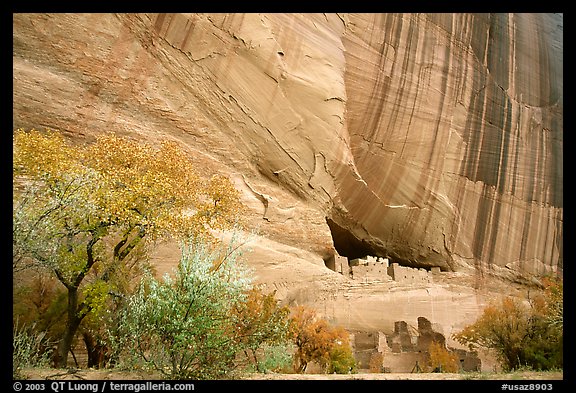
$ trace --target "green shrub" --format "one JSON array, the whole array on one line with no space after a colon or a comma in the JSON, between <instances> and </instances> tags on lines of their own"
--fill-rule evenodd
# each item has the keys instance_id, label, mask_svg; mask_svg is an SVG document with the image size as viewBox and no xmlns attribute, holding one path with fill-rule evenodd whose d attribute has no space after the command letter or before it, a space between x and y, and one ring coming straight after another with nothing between
<instances>
[{"instance_id":1,"label":"green shrub","mask_svg":"<svg viewBox=\"0 0 576 393\"><path fill-rule=\"evenodd\" d=\"M263 353L261 360L258 363L258 370L262 372L289 373L293 372L292 364L293 360L293 353L295 349L294 345L287 342L286 344L264 345L262 349Z\"/></svg>"},{"instance_id":2,"label":"green shrub","mask_svg":"<svg viewBox=\"0 0 576 393\"><path fill-rule=\"evenodd\" d=\"M351 349L348 339L348 335L346 332L344 338L337 340L330 351L329 355L330 359L326 371L331 374L334 373L339 374L356 373L356 362ZM345 332L343 329L341 332Z\"/></svg>"},{"instance_id":3,"label":"green shrub","mask_svg":"<svg viewBox=\"0 0 576 393\"><path fill-rule=\"evenodd\" d=\"M195 244L183 251L181 260L173 278L167 275L160 281L149 274L144 277L139 288L129 301L122 316L119 333L123 339L122 344L128 351L135 364L151 368L172 379L212 379L226 376L234 367L234 356L242 349L239 340L235 336L236 318L232 311L235 304L243 300L243 295L250 283L246 269L236 262L237 252L220 252L202 244Z\"/></svg>"},{"instance_id":4,"label":"green shrub","mask_svg":"<svg viewBox=\"0 0 576 393\"><path fill-rule=\"evenodd\" d=\"M35 332L35 325L29 326L19 326L17 320L13 328L13 378L18 379L22 378L21 371L23 367L37 367L48 366L50 362L50 351L47 350L51 343L47 340L45 332Z\"/></svg>"}]
</instances>

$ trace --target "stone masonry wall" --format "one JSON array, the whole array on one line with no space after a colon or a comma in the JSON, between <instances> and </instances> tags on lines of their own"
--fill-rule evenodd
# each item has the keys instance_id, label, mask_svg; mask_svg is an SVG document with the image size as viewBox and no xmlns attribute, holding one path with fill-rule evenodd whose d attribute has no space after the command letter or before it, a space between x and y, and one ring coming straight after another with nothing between
<instances>
[{"instance_id":1,"label":"stone masonry wall","mask_svg":"<svg viewBox=\"0 0 576 393\"><path fill-rule=\"evenodd\" d=\"M440 267L433 267L430 272L423 268L413 268L399 265L398 263L390 263L389 258L375 257L369 255L363 258L357 258L349 260L346 257L336 254L325 260L325 266L334 271L352 279L366 282L375 281L393 281L405 283L431 283L433 275L440 273Z\"/></svg>"},{"instance_id":2,"label":"stone masonry wall","mask_svg":"<svg viewBox=\"0 0 576 393\"><path fill-rule=\"evenodd\" d=\"M393 280L397 282L410 283L432 283L432 274L425 269L421 268L419 269L402 266L396 263L392 263L387 269L387 273Z\"/></svg>"},{"instance_id":3,"label":"stone masonry wall","mask_svg":"<svg viewBox=\"0 0 576 393\"><path fill-rule=\"evenodd\" d=\"M383 355L382 371L400 373L420 372L430 368L428 364L428 351L431 343L436 342L458 356L461 368L465 371L477 371L481 369L481 361L476 353L458 349L447 348L444 335L436 329L434 324L424 317L419 317L417 328L404 321L396 321L394 333L387 335L382 332L374 331L361 331L351 332L354 355L356 359L358 369L369 369L371 356L379 352Z\"/></svg>"}]
</instances>

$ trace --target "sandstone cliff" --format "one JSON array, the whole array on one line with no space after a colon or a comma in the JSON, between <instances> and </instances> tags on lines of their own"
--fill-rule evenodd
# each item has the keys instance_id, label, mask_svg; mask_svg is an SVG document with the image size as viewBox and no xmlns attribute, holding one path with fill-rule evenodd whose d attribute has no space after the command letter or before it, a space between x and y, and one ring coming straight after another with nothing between
<instances>
[{"instance_id":1,"label":"sandstone cliff","mask_svg":"<svg viewBox=\"0 0 576 393\"><path fill-rule=\"evenodd\" d=\"M59 129L81 143L106 130L152 141L169 138L185 144L202 169L229 174L243 193L252 227L258 230L251 259L260 280L283 290L283 296L302 299L318 296L318 288L342 289L349 280L326 269L323 262L336 253L353 258L366 255L387 256L403 265L417 267L439 266L444 272L472 271L479 289L487 273L502 271L537 275L563 271L563 14L42 14L13 15L13 127ZM167 245L155 256L159 262L176 257ZM439 298L448 319L451 295L442 292ZM418 301L433 295L414 289ZM339 309L331 314L338 319L351 318ZM411 309L409 317L429 314ZM478 306L473 298L466 313Z\"/></svg>"}]
</instances>

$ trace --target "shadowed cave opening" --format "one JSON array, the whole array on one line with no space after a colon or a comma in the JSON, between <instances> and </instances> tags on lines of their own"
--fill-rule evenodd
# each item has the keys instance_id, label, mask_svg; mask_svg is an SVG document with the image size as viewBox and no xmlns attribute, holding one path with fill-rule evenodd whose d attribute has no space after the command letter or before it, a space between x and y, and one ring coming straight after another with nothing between
<instances>
[{"instance_id":1,"label":"shadowed cave opening","mask_svg":"<svg viewBox=\"0 0 576 393\"><path fill-rule=\"evenodd\" d=\"M398 263L400 265L415 268L424 268L428 271L431 266L402 258L398 254L392 250L387 250L373 245L363 239L360 239L347 229L341 226L331 219L326 216L326 221L331 232L334 246L340 256L347 257L349 261L358 258L364 258L368 256L387 258L392 262ZM326 266L334 270L329 264L334 260L330 258L325 260Z\"/></svg>"},{"instance_id":2,"label":"shadowed cave opening","mask_svg":"<svg viewBox=\"0 0 576 393\"><path fill-rule=\"evenodd\" d=\"M330 229L335 249L336 249L339 255L347 257L350 260L358 258L362 258L368 255L377 256L382 256L369 243L364 240L359 239L346 229L337 224L329 218L325 218Z\"/></svg>"}]
</instances>

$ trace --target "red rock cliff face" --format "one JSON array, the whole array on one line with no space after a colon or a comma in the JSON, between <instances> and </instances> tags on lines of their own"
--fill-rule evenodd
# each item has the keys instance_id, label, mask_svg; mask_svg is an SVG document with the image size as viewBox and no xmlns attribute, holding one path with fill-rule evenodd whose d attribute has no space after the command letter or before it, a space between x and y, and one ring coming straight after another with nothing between
<instances>
[{"instance_id":1,"label":"red rock cliff face","mask_svg":"<svg viewBox=\"0 0 576 393\"><path fill-rule=\"evenodd\" d=\"M48 127L62 130L78 141L90 140L97 133L112 131L152 141L170 137L186 145L203 169L231 174L251 211L249 219L261 231L254 255L260 255L261 280L278 276L288 261L301 263L290 268L291 280L300 280L299 270L310 277L327 278L322 261L336 251L353 256L368 253L385 256L411 266L439 266L448 271L468 264L478 271L501 265L523 272L541 274L562 269L563 177L563 16L558 14L207 14L15 14L13 18L14 128Z\"/></svg>"},{"instance_id":2,"label":"red rock cliff face","mask_svg":"<svg viewBox=\"0 0 576 393\"><path fill-rule=\"evenodd\" d=\"M459 256L481 268L491 264L510 264L534 272L562 266L562 26L562 17L555 15L441 15L381 15L350 17L351 33L343 36L346 61L347 121L350 146L358 172L367 184L363 187L351 181L341 181L340 195L351 216L384 248L407 260L423 260L440 264Z\"/></svg>"}]
</instances>

